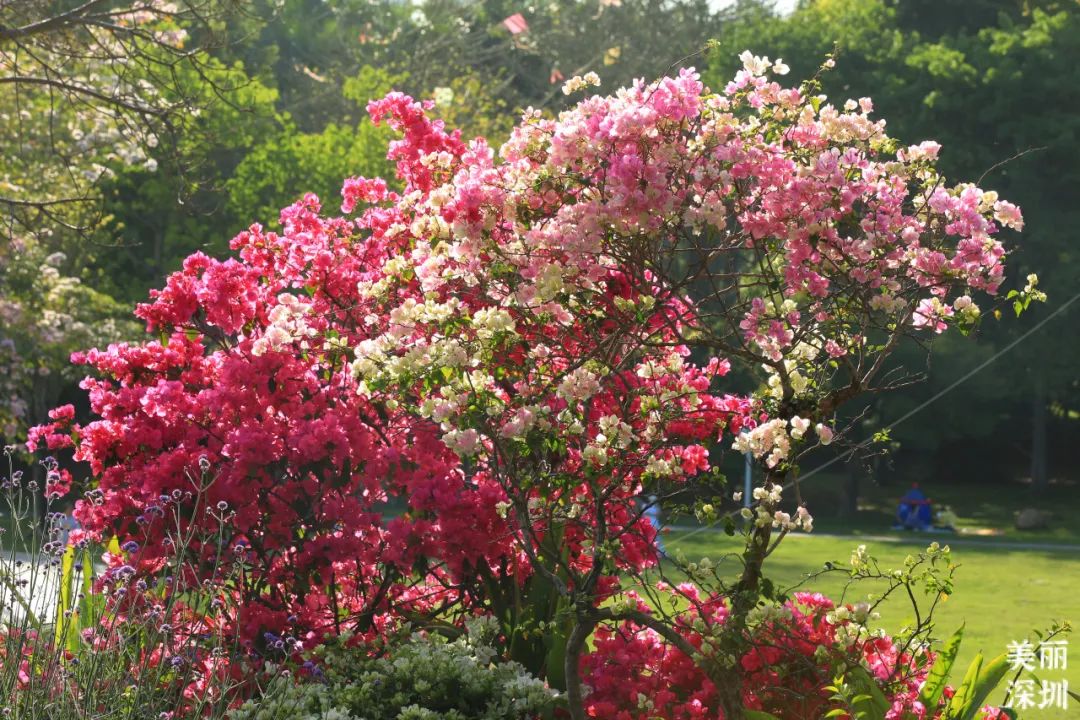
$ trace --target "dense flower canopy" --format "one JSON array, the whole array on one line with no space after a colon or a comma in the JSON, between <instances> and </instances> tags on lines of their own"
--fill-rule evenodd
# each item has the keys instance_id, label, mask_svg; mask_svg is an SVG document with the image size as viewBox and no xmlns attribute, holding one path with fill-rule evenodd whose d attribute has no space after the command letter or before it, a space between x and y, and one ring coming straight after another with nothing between
<instances>
[{"instance_id":1,"label":"dense flower canopy","mask_svg":"<svg viewBox=\"0 0 1080 720\"><path fill-rule=\"evenodd\" d=\"M635 500L644 492L668 491L712 471L719 448L733 444L779 470L807 445L832 441L831 414L839 402L873 386L891 338L973 323L980 313L972 292L995 293L1003 280L1004 248L995 237L1000 225L1022 226L1017 208L969 184L948 188L934 170L936 143L897 148L865 99L836 108L808 88L785 88L770 78L785 66L746 54L745 67L721 93L709 92L693 71L586 99L554 119L529 111L497 155L481 138L468 142L428 116L426 106L396 92L368 105L372 117L401 133L388 152L397 165L400 191L382 179L350 178L343 186L342 215L324 215L319 199L309 195L282 212L280 233L255 225L232 240L236 256L221 261L196 253L136 312L159 338L75 355L97 373L83 384L99 419L72 429L70 412L33 436L55 447L75 440L76 458L89 463L98 489L76 512L91 535L141 539L139 562L152 563L164 552L144 528L160 498L190 491L202 468L212 468L206 499L235 511L232 539L249 558L248 621L256 631L293 625L316 635L344 627L374 632L396 618L487 608L481 588L494 579L519 583L539 573L565 593L587 590L596 603L616 590L618 569L640 570L657 562L652 530ZM752 396L731 395L722 384L730 362L716 353L765 369L764 391ZM779 490L768 486L757 495L759 524L810 528L809 513L779 511ZM605 653L615 641L609 632L596 647Z\"/></svg>"}]
</instances>

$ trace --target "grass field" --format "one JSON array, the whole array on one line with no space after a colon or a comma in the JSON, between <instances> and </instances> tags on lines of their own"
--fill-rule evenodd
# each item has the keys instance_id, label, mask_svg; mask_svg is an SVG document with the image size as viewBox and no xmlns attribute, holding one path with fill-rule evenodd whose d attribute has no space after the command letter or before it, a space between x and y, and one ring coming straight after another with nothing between
<instances>
[{"instance_id":1,"label":"grass field","mask_svg":"<svg viewBox=\"0 0 1080 720\"><path fill-rule=\"evenodd\" d=\"M959 661L964 669L978 650L988 657L1006 652L1008 643L1034 637L1033 630L1047 628L1053 620L1080 621L1080 546L1065 551L1017 550L994 547L992 541L978 544L953 547L954 561L958 564L956 593L940 606L936 616L936 636L945 637L966 622L965 636ZM807 572L821 568L826 561L847 562L856 544L864 544L881 562L882 568L901 567L905 557L919 548L915 545L838 537L802 536L788 537L768 561L767 574L785 588L799 583ZM691 558L706 556L715 559L736 549L735 540L712 530L687 537L686 533L672 532L665 539L669 552L678 549ZM883 604L879 626L892 632L912 620L909 604L898 602ZM1048 680L1067 679L1071 690L1080 689L1080 636L1069 638L1074 649L1068 670L1045 674ZM1080 701L1070 699L1068 710L1032 709L1020 714L1022 718L1034 720L1064 720L1080 718ZM839 599L844 578L840 575L826 575L803 587ZM849 595L847 601L858 601L875 588L857 585L856 596ZM948 545L949 537L925 536L926 543L935 540ZM1003 693L997 693L993 699L1000 701Z\"/></svg>"},{"instance_id":2,"label":"grass field","mask_svg":"<svg viewBox=\"0 0 1080 720\"><path fill-rule=\"evenodd\" d=\"M1028 484L1020 483L986 485L936 485L925 482L922 487L931 499L935 510L949 505L958 516L958 530L961 537L996 538L1024 542L1080 545L1080 485L1067 483L1053 484L1041 493L1035 493ZM855 516L842 516L826 509L840 506L842 479L835 476L817 476L807 480L801 489L815 520L815 525L824 531L848 534L890 534L898 500L908 489L908 484L883 486L864 481L860 489L859 508ZM1015 526L1015 514L1023 508L1032 508L1046 513L1050 519L1046 528L1034 530L1018 530Z\"/></svg>"}]
</instances>

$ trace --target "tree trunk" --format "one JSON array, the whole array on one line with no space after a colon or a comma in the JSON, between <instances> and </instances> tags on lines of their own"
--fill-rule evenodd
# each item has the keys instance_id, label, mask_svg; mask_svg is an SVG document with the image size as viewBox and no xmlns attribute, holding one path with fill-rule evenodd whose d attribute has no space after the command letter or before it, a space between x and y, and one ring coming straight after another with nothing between
<instances>
[{"instance_id":1,"label":"tree trunk","mask_svg":"<svg viewBox=\"0 0 1080 720\"><path fill-rule=\"evenodd\" d=\"M744 710L742 694L741 678L738 683L717 683L717 689L721 704L725 714L725 720L744 720Z\"/></svg>"},{"instance_id":2,"label":"tree trunk","mask_svg":"<svg viewBox=\"0 0 1080 720\"><path fill-rule=\"evenodd\" d=\"M584 694L579 671L580 657L585 647L588 638L595 626L595 621L584 617L580 612L568 638L565 652L564 667L568 708L571 720L587 720L584 704Z\"/></svg>"},{"instance_id":3,"label":"tree trunk","mask_svg":"<svg viewBox=\"0 0 1080 720\"><path fill-rule=\"evenodd\" d=\"M1032 398L1032 428L1031 469L1032 487L1035 492L1041 494L1046 490L1048 483L1047 432L1045 381L1040 374L1036 381Z\"/></svg>"},{"instance_id":4,"label":"tree trunk","mask_svg":"<svg viewBox=\"0 0 1080 720\"><path fill-rule=\"evenodd\" d=\"M858 509L858 503L860 488L860 478L861 468L858 462L853 459L847 465L847 476L845 484L845 494L844 503L842 507L842 514L844 518L852 519L857 515Z\"/></svg>"}]
</instances>

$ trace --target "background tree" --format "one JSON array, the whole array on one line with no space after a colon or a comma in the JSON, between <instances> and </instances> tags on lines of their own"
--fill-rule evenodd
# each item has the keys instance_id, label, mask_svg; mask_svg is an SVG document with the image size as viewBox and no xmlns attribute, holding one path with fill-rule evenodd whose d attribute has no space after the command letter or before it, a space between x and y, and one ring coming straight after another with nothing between
<instances>
[{"instance_id":1,"label":"background tree","mask_svg":"<svg viewBox=\"0 0 1080 720\"><path fill-rule=\"evenodd\" d=\"M1075 204L1068 199L1080 195L1078 115L1080 100L1075 79L1080 13L1074 3L1036 3L988 2L981 12L972 12L970 4L886 2L875 0L825 0L805 3L788 16L775 15L764 3L740 2L737 18L720 38L714 80L726 76L732 52L745 46L791 59L794 73L812 73L815 60L839 48L838 66L821 77L826 93L857 97L872 94L893 135L906 143L932 138L944 144L940 166L945 177L983 178L1028 211L1029 224L1014 251L1020 279L1038 268L1041 287L1049 294L1049 303L1035 313L1036 321L1065 306L1046 328L1028 338L984 373L950 391L949 397L933 404L933 412L946 419L944 433L929 433L923 423L903 423L892 433L901 446L895 459L900 474L918 479L1005 481L1028 475L1036 488L1045 486L1049 476L1069 473L1067 454L1051 455L1051 448L1065 448L1078 431L1076 365L1080 347L1062 329L1076 323L1077 303L1073 302L1080 276L1074 250ZM886 424L930 399L962 375L971 362L989 359L1027 328L1007 321L983 326L976 343L946 337L928 372L930 382L908 393L880 401L872 412Z\"/></svg>"},{"instance_id":2,"label":"background tree","mask_svg":"<svg viewBox=\"0 0 1080 720\"><path fill-rule=\"evenodd\" d=\"M253 4L248 12L229 15L220 34L234 41L211 48L212 84L192 88L206 93L214 86L234 87L224 104L208 108L189 128L182 147L187 173L171 172L162 158L156 179L137 169L107 186L111 221L99 236L114 249L102 254L97 276L104 282L123 280L123 298L135 301L192 249L224 250L218 231L234 234L246 228L254 216L275 227L277 209L316 189L321 197L333 194L340 177L351 174L384 175L383 136L373 131L363 107L391 86L436 103L435 112L469 137L505 138L515 115L529 105L554 110L566 103L556 66L600 68L610 83L658 74L679 57L696 52L719 26L720 18L698 2L605 4L557 3L523 11L527 29L513 34L501 21L517 10L510 4L425 3L415 8L398 3L306 2L291 0L282 4Z\"/></svg>"},{"instance_id":3,"label":"background tree","mask_svg":"<svg viewBox=\"0 0 1080 720\"><path fill-rule=\"evenodd\" d=\"M121 167L139 165L155 170L165 149L176 144L213 95L206 88L227 92L232 88L215 83L221 78L205 72L209 59L203 48L218 42L214 27L225 7L211 0L174 4L154 0L61 2L34 0L27 2L4 2L0 10L0 103L5 109L0 127L10 148L18 149L8 161L0 203L4 206L9 233L39 232L49 226L91 231L101 217L98 183ZM194 89L191 74L199 77L201 87Z\"/></svg>"},{"instance_id":4,"label":"background tree","mask_svg":"<svg viewBox=\"0 0 1080 720\"><path fill-rule=\"evenodd\" d=\"M0 338L8 350L2 358L9 412L1 432L12 441L27 426L45 419L44 412L78 381L68 368L68 355L77 346L115 341L135 330L122 307L169 267L168 249L195 208L205 206L215 162L219 172L229 172L228 152L259 131L252 112L271 92L254 84L240 68L227 66L209 53L226 41L220 25L232 9L228 3L194 1L186 3L100 0L57 2L0 2L0 134L9 150L0 169L0 204L4 237L0 250L0 287L4 295L4 321L0 326ZM148 240L134 257L126 255L118 230L133 226L142 229ZM188 253L197 231L183 238L181 252Z\"/></svg>"}]
</instances>

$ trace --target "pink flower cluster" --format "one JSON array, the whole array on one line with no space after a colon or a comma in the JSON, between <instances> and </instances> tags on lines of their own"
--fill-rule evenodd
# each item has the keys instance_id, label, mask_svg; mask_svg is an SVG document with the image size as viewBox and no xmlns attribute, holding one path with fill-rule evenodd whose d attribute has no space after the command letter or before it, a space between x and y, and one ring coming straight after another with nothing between
<instances>
[{"instance_id":1,"label":"pink flower cluster","mask_svg":"<svg viewBox=\"0 0 1080 720\"><path fill-rule=\"evenodd\" d=\"M754 646L737 660L744 676L744 707L791 720L816 720L838 710L837 718L851 718L844 703L835 699L831 687L837 677L855 667L862 667L883 692L889 704L885 720L934 720L942 717L955 690L947 686L936 708L926 708L917 696L935 658L931 652L907 653L889 637L858 632L850 613L838 620L833 602L819 593L799 592L754 629ZM593 651L583 658L582 669L593 691L587 697L588 716L608 720L722 720L716 687L696 663L653 631L628 620L616 627L603 627L596 635ZM694 607L676 619L675 630L701 652L710 653L706 638L727 619L727 607L722 601L702 599L692 586L682 585L677 594L691 599ZM982 707L979 720L1006 717L998 708ZM651 610L640 602L643 613Z\"/></svg>"},{"instance_id":2,"label":"pink flower cluster","mask_svg":"<svg viewBox=\"0 0 1080 720\"><path fill-rule=\"evenodd\" d=\"M811 412L768 420L762 399L723 393L726 359L691 360L692 338L712 328L717 300L729 310L735 351L771 372L767 400L814 392L816 370L863 351L866 336L855 320L872 316L879 327L942 329L958 311L972 316L971 290L995 291L1003 279L998 224L1021 226L1017 209L972 186L945 189L933 169L936 146L927 143L897 153L866 101L841 110L767 79L768 63L748 55L745 68L721 94L710 94L693 71L586 100L553 120L530 111L497 155L481 138L468 143L427 115L425 106L397 92L369 105L370 113L402 134L389 148L402 186L395 193L383 179L346 179L340 216L326 214L311 194L282 212L280 233L255 225L232 240L235 257L220 261L196 252L137 312L156 337L73 355L95 371L83 384L98 419L78 427L68 407L32 434L31 445L74 446L76 459L88 463L98 487L75 511L86 531L100 538L139 539L159 505L197 490L210 508L222 503L233 511L225 541L247 564L238 594L251 636L293 627L314 637L346 629L373 634L402 619L487 612L486 589L544 573L599 604L619 591L616 571L655 564L654 531L634 502L644 489L676 487L711 470L716 441L761 426L754 452L778 465L813 426L821 443L833 435ZM694 665L639 628L602 628L585 663L597 717L716 717L716 699ZM809 714L824 706L820 676L788 662L837 645L823 599L803 595L782 624L762 624L763 644L740 660L756 687L787 687L803 693ZM672 274L673 258L696 257L711 268L714 252L734 254L740 278L722 298ZM912 662L887 646L843 648L890 669ZM155 569L170 550L152 535L141 545L140 562ZM751 690L748 705L769 710L781 699L772 691ZM659 709L637 710L628 688L637 687ZM689 620L681 630L691 644L703 641ZM724 603L706 605L722 624Z\"/></svg>"},{"instance_id":3,"label":"pink flower cluster","mask_svg":"<svg viewBox=\"0 0 1080 720\"><path fill-rule=\"evenodd\" d=\"M253 569L244 592L251 635L283 628L291 616L295 625L319 634L336 626L339 617L363 618L367 630L399 600L403 611L415 596L436 604L439 587L418 594L414 587L433 578L413 573L420 561L454 568L505 556L509 551L494 506L502 497L482 482L466 484L458 462L426 422L414 423L357 394L343 350L364 336L364 316L372 310L357 294L357 285L371 274L371 258L385 256L386 248L356 242L351 222L319 217L317 200L309 197L283 212L284 233L267 233L255 225L232 242L241 258L219 261L195 254L138 313L161 338L75 354L73 360L93 366L97 376L82 382L98 420L74 428L70 407L54 413L55 423L35 431L30 443L63 448L77 436L75 459L87 462L98 486L93 500L78 501L76 515L86 531L100 538L141 538L146 519L167 498L193 490L208 467L207 505L226 503L235 513L225 543L243 547ZM299 297L312 308L302 319L314 331L281 343L277 352L253 353L253 346L270 328L275 309L294 306ZM153 536L139 555L145 563L170 554ZM392 496L407 499L407 513L389 520L382 509Z\"/></svg>"}]
</instances>

